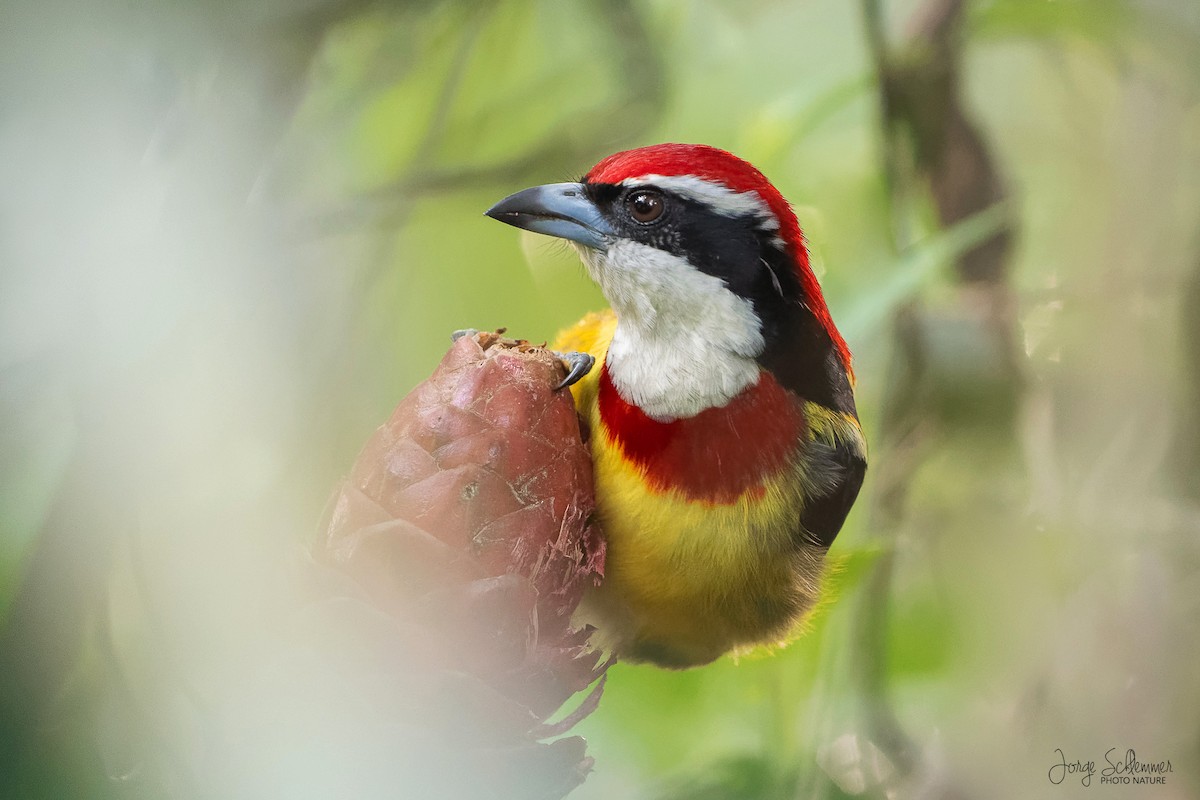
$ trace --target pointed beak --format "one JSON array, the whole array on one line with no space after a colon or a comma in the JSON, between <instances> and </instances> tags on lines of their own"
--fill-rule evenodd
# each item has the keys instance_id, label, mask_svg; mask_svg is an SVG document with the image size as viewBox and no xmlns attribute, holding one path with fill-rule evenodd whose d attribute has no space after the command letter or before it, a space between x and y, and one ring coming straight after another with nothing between
<instances>
[{"instance_id":1,"label":"pointed beak","mask_svg":"<svg viewBox=\"0 0 1200 800\"><path fill-rule=\"evenodd\" d=\"M515 193L497 203L485 213L492 218L520 228L572 241L590 248L602 251L606 249L614 233L613 229L588 197L582 184L574 183L560 183L534 187Z\"/></svg>"}]
</instances>

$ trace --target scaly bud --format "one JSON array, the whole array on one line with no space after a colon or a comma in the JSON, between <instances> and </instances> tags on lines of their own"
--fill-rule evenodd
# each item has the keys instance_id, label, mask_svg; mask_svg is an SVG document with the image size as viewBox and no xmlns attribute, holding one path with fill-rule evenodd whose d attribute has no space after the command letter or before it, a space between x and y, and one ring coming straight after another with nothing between
<instances>
[{"instance_id":1,"label":"scaly bud","mask_svg":"<svg viewBox=\"0 0 1200 800\"><path fill-rule=\"evenodd\" d=\"M591 462L569 391L553 391L564 375L561 361L546 349L489 333L460 337L429 379L417 387L368 441L336 498L326 536L318 546L318 558L354 579L370 602L396 619L409 640L407 648L430 693L442 692L446 707L423 711L424 721L462 753L445 755L462 766L450 781L458 792L476 779L487 795L560 797L584 779L591 763L578 736L544 743L590 713L600 698L601 681L580 707L555 726L545 722L570 696L596 682L607 666L587 644L589 630L575 630L570 621L585 589L603 576L604 544L592 519L594 505Z\"/></svg>"}]
</instances>

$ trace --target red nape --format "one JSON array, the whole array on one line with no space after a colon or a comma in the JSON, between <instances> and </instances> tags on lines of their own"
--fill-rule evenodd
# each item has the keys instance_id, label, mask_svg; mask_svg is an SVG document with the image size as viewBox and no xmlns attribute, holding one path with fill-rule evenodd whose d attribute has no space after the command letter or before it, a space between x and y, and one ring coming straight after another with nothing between
<instances>
[{"instance_id":1,"label":"red nape","mask_svg":"<svg viewBox=\"0 0 1200 800\"><path fill-rule=\"evenodd\" d=\"M601 420L608 435L621 447L623 454L640 468L653 487L659 490L677 489L690 499L716 503L732 503L746 490L764 491L764 482L787 467L797 451L805 424L801 401L764 370L756 384L744 390L724 407L707 409L693 417L664 423L650 418L640 408L624 399L616 389L605 366L600 373L598 402Z\"/></svg>"},{"instance_id":2,"label":"red nape","mask_svg":"<svg viewBox=\"0 0 1200 800\"><path fill-rule=\"evenodd\" d=\"M648 175L673 176L689 175L722 185L735 192L755 192L765 202L779 222L780 233L792 258L809 310L828 334L846 369L852 374L851 356L847 345L833 321L818 281L811 268L807 245L795 214L788 202L760 171L748 162L724 150L707 145L664 143L621 152L608 156L593 167L583 179L588 182L617 184L624 180Z\"/></svg>"}]
</instances>

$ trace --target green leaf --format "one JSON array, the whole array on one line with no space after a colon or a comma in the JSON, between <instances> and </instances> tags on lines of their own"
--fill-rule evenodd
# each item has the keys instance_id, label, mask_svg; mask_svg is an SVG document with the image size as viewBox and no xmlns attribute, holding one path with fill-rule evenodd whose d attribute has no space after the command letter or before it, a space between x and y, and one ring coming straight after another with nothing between
<instances>
[{"instance_id":1,"label":"green leaf","mask_svg":"<svg viewBox=\"0 0 1200 800\"><path fill-rule=\"evenodd\" d=\"M744 136L744 150L756 154L755 158L762 163L770 163L778 159L855 102L865 96L874 86L874 74L863 71L838 82L815 97L792 93L766 106L749 121Z\"/></svg>"},{"instance_id":2,"label":"green leaf","mask_svg":"<svg viewBox=\"0 0 1200 800\"><path fill-rule=\"evenodd\" d=\"M1050 2L1043 0L993 0L993 2L976 4L972 9L970 20L972 35L984 38L1025 37L1045 38L1069 36L1079 36L1098 43L1114 43L1125 39L1137 21L1137 14L1126 0L1057 0Z\"/></svg>"},{"instance_id":3,"label":"green leaf","mask_svg":"<svg viewBox=\"0 0 1200 800\"><path fill-rule=\"evenodd\" d=\"M943 599L931 589L899 598L892 605L888 636L887 665L890 679L898 682L944 673L952 662L957 634L953 616Z\"/></svg>"},{"instance_id":4,"label":"green leaf","mask_svg":"<svg viewBox=\"0 0 1200 800\"><path fill-rule=\"evenodd\" d=\"M886 277L876 290L865 295L853 307L834 313L837 319L842 320L841 329L848 339L860 340L868 336L887 320L894 309L936 278L942 270L960 256L998 232L1006 225L1009 219L1007 206L997 204L947 229L918 242L882 272ZM869 273L875 270L864 267L861 272Z\"/></svg>"},{"instance_id":5,"label":"green leaf","mask_svg":"<svg viewBox=\"0 0 1200 800\"><path fill-rule=\"evenodd\" d=\"M1013 38L1038 39L1074 39L1092 44L1119 63L1137 54L1159 64L1161 76L1170 79L1200 75L1200 62L1194 56L1200 45L1200 30L1195 23L1195 18L1177 7L1134 3L1126 0L994 0L973 5L970 21L971 35L977 40Z\"/></svg>"}]
</instances>

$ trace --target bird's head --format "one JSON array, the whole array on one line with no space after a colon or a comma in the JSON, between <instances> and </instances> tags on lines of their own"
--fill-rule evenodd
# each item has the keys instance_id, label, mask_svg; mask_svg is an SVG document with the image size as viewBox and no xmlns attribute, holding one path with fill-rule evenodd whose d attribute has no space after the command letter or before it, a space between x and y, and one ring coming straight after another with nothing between
<instances>
[{"instance_id":1,"label":"bird's head","mask_svg":"<svg viewBox=\"0 0 1200 800\"><path fill-rule=\"evenodd\" d=\"M496 204L486 214L517 227L565 239L576 246L589 272L618 314L620 335L609 350L609 361L632 360L631 348L666 351L668 357L691 347L692 362L718 360L724 368L705 378L712 386L690 387L691 397L662 406L662 416L680 416L726 400L757 376L758 364L775 358L781 349L793 349L800 328L820 339L844 372L849 370L849 351L832 321L809 259L801 228L788 202L756 167L724 150L702 145L662 144L617 153L600 161L579 182L544 185L518 192ZM638 376L627 376L628 391L634 394L652 385Z\"/></svg>"}]
</instances>

